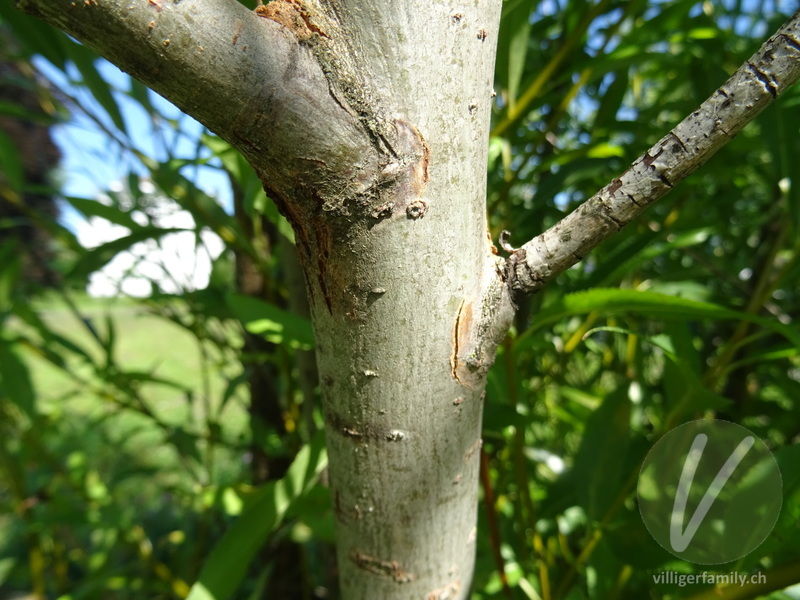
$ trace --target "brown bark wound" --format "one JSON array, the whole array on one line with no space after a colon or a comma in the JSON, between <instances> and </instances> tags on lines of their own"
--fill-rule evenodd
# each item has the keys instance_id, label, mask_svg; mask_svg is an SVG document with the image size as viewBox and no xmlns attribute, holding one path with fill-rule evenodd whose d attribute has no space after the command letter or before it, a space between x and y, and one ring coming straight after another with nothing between
<instances>
[{"instance_id":1,"label":"brown bark wound","mask_svg":"<svg viewBox=\"0 0 800 600\"><path fill-rule=\"evenodd\" d=\"M405 571L397 561L388 561L379 559L365 554L357 550L353 550L350 556L354 563L360 568L378 575L390 577L397 583L409 583L415 579L414 575Z\"/></svg>"},{"instance_id":2,"label":"brown bark wound","mask_svg":"<svg viewBox=\"0 0 800 600\"><path fill-rule=\"evenodd\" d=\"M256 6L255 12L260 16L276 22L289 29L298 40L304 42L311 40L316 35L327 37L323 30L313 23L309 11L300 0L274 0L268 4Z\"/></svg>"}]
</instances>

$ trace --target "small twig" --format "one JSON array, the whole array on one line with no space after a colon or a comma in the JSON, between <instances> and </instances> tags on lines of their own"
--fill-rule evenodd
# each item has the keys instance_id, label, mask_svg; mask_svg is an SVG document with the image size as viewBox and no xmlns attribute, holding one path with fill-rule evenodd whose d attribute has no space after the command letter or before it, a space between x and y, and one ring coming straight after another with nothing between
<instances>
[{"instance_id":1,"label":"small twig","mask_svg":"<svg viewBox=\"0 0 800 600\"><path fill-rule=\"evenodd\" d=\"M509 242L510 232L507 230L502 230L499 236L498 242L501 248L508 253L513 254L517 249L512 246Z\"/></svg>"}]
</instances>

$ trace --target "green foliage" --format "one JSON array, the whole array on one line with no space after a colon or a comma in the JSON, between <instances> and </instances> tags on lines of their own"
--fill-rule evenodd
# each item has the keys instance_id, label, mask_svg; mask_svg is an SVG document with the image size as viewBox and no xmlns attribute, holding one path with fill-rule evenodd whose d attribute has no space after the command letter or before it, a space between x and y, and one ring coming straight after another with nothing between
<instances>
[{"instance_id":1,"label":"green foliage","mask_svg":"<svg viewBox=\"0 0 800 600\"><path fill-rule=\"evenodd\" d=\"M302 347L308 349L313 346L313 333L309 321L280 308L253 297L236 294L227 294L225 300L226 304L238 320L242 322L246 330L254 334L259 335L271 342L278 344L284 343L291 347Z\"/></svg>"},{"instance_id":2,"label":"green foliage","mask_svg":"<svg viewBox=\"0 0 800 600\"><path fill-rule=\"evenodd\" d=\"M798 490L788 463L797 448L798 396L797 262L797 183L787 161L798 154L797 90L793 90L647 214L522 306L514 330L502 348L487 389L486 448L490 461L500 540L482 545L476 580L476 597L501 597L503 587L492 556L502 555L512 598L689 598L694 597L755 598L800 582L800 548L794 515ZM601 2L569 2L563 11L544 4L506 2L496 84L498 96L490 166L489 217L494 235L507 228L519 244L543 231L605 184L707 97L786 18L754 4L674 2ZM761 547L735 564L708 566L683 563L657 545L644 527L636 506L636 476L647 452L660 437L681 422L714 417L742 424L766 441L784 471L784 510L771 536ZM687 586L655 583L654 575L669 570L685 573L763 572L769 584L762 588ZM526 26L522 12L531 20L524 72L517 83L512 56Z\"/></svg>"},{"instance_id":3,"label":"green foliage","mask_svg":"<svg viewBox=\"0 0 800 600\"><path fill-rule=\"evenodd\" d=\"M86 249L63 223L30 209L26 218L52 233L64 286L62 292L30 297L14 244L0 244L0 594L13 589L55 598L259 598L280 577L277 548L290 539L302 546L305 566L296 574L306 592L330 585L325 549L332 536L332 500L316 479L324 465L313 381L300 377L313 342L309 321L296 312L292 289L291 232L246 162L223 141L193 127L137 82L114 76L74 41L0 2L1 23L15 34L20 59L45 59L68 112L108 134L108 144L128 169L121 188L103 190L108 202L72 195L64 199L73 210L125 232L117 239ZM493 507L481 507L474 598L554 599L799 597L779 590L800 582L799 332L794 321L798 313L800 186L794 180L793 159L800 154L800 94L793 89L658 206L534 297L526 300L489 376L484 436ZM490 148L488 204L492 237L508 228L519 243L538 234L595 192L707 97L784 20L765 3L569 0L562 3L509 0L504 5L497 63L495 116ZM762 547L734 564L708 567L680 561L655 544L637 512L636 483L642 462L655 441L681 422L712 417L738 422L755 432L773 451L783 474L783 509L777 525ZM200 254L207 231L220 236L227 249L213 260L209 285L199 290L170 287L153 275L149 298L100 301L74 291L121 253L143 243L165 246L170 233L189 232ZM656 584L653 576L668 570L684 573L762 571L770 585L764 589ZM0 164L11 192L30 191L11 138L0 137ZM203 172L228 177L234 210L201 185ZM260 422L251 407L254 383L274 401L276 420ZM158 143L144 148L129 117L137 111L153 124L147 135ZM245 291L237 264L258 275L257 291ZM191 225L170 226L164 212L188 211ZM21 114L12 106L1 106L3 115ZM258 475L265 456L272 473Z\"/></svg>"},{"instance_id":4,"label":"green foliage","mask_svg":"<svg viewBox=\"0 0 800 600\"><path fill-rule=\"evenodd\" d=\"M280 524L287 512L310 492L321 472L327 465L324 437L320 431L311 442L300 451L285 477L276 482L269 482L252 498L237 520L215 547L188 596L188 600L223 600L231 597L239 586L246 573L247 567L272 531Z\"/></svg>"},{"instance_id":5,"label":"green foliage","mask_svg":"<svg viewBox=\"0 0 800 600\"><path fill-rule=\"evenodd\" d=\"M21 284L26 276L15 242L2 238L0 252L0 598L14 591L61 599L199 597L256 597L269 581L254 559L258 553L291 539L307 519L319 532L332 522L329 500L321 509L315 480L325 465L324 438L314 433L322 418L312 407L315 390L297 383L296 356L314 345L309 320L288 310L289 291L283 281L290 244L279 241L288 229L250 168L223 142L194 126L136 82L114 75L84 47L4 4L0 8L0 29L23 62L35 54L46 59L62 105L54 109L108 136L108 154L129 171L98 199L71 194L64 204L99 228L117 227L117 237L84 248L66 224L28 205L25 221L51 231L62 288L45 293ZM213 259L207 288L193 289L174 276L169 263L153 264L143 249L169 249L174 234L192 236L198 255L206 251L209 231L223 239L225 250ZM95 299L78 290L127 251L133 258L129 272L150 277L147 298ZM26 180L15 145L20 140L0 138L0 202L27 192L56 193ZM263 370L273 379L277 420L260 420L253 413L252 382ZM235 215L201 188L201 175L210 173L233 188ZM262 280L256 297L237 292L236 263L249 264ZM135 130L148 121L130 122L137 113L153 123L149 148ZM255 468L258 456L270 457L269 482ZM321 543L309 536L298 542L312 553ZM182 210L184 216L176 227L175 215Z\"/></svg>"}]
</instances>

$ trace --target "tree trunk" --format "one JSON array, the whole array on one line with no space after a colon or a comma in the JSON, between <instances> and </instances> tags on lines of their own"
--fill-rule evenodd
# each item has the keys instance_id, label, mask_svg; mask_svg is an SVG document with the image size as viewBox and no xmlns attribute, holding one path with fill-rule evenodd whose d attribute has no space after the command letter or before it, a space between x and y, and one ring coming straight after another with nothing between
<instances>
[{"instance_id":1,"label":"tree trunk","mask_svg":"<svg viewBox=\"0 0 800 600\"><path fill-rule=\"evenodd\" d=\"M331 45L348 44L348 71L360 75L358 84L344 83L345 100L370 130L381 174L349 199L344 197L293 220L311 294L319 369L323 390L342 591L345 598L466 598L473 570L483 385L488 360L474 347L475 357L468 359L471 332L500 299L500 272L487 237L485 218L485 170L498 2L479 2L475 8L456 10L428 1L394 3L354 2L331 5L340 19Z\"/></svg>"}]
</instances>

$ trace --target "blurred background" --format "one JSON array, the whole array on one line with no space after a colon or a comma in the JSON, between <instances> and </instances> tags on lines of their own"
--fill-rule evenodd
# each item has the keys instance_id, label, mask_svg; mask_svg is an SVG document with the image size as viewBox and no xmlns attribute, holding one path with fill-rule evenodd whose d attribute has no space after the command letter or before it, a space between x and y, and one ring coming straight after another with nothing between
<instances>
[{"instance_id":1,"label":"blurred background","mask_svg":"<svg viewBox=\"0 0 800 600\"><path fill-rule=\"evenodd\" d=\"M81 45L2 1L0 5L0 599L211 599L192 585L201 577L219 598L337 598L331 502L325 483L325 459L311 328L290 229L247 164L226 143ZM706 165L640 219L523 304L494 366L487 389L474 599L800 598L800 287L800 183L793 182L800 157L800 88L791 89ZM506 0L498 49L487 207L492 239L508 228L516 246L548 228L618 174L716 89L797 7L777 1ZM636 481L644 456L664 432L702 416L729 420L753 430L773 452L783 475L783 508L776 527L759 549L730 565L705 566L679 561L650 538L636 507ZM668 570L681 573L761 571L764 586L656 584L653 576Z\"/></svg>"}]
</instances>

